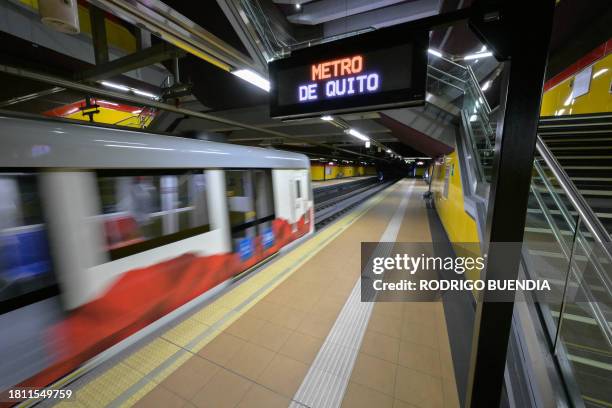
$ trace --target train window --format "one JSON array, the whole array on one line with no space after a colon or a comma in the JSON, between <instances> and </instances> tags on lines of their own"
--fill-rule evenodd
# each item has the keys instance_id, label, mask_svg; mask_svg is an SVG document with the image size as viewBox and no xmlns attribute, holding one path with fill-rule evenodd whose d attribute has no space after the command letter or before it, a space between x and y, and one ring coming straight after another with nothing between
<instances>
[{"instance_id":1,"label":"train window","mask_svg":"<svg viewBox=\"0 0 612 408\"><path fill-rule=\"evenodd\" d=\"M98 173L98 184L101 200L107 246L112 260L117 259L203 233L209 231L209 223L206 193L206 177L202 171L189 171L170 174L133 171L128 174L110 174L103 172Z\"/></svg>"},{"instance_id":2,"label":"train window","mask_svg":"<svg viewBox=\"0 0 612 408\"><path fill-rule=\"evenodd\" d=\"M228 203L233 244L236 251L240 253L243 260L249 258L255 253L257 240L260 239L263 249L272 244L271 222L274 218L274 205L271 174L270 170L226 170L226 190L228 198Z\"/></svg>"},{"instance_id":3,"label":"train window","mask_svg":"<svg viewBox=\"0 0 612 408\"><path fill-rule=\"evenodd\" d=\"M35 174L21 173L0 173L0 304L14 303L18 299L22 299L35 292L40 292L55 286L49 247L38 190L38 182Z\"/></svg>"}]
</instances>

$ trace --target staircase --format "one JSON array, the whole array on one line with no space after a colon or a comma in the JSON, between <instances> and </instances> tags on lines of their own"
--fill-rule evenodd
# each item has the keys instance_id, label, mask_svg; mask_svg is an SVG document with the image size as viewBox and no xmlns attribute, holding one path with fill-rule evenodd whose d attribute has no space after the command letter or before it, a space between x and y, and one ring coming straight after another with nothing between
<instances>
[{"instance_id":1,"label":"staircase","mask_svg":"<svg viewBox=\"0 0 612 408\"><path fill-rule=\"evenodd\" d=\"M562 167L605 227L608 233L612 233L612 114L596 114L588 115L541 118L539 129L539 134Z\"/></svg>"},{"instance_id":2,"label":"staircase","mask_svg":"<svg viewBox=\"0 0 612 408\"><path fill-rule=\"evenodd\" d=\"M530 298L535 312L519 307L511 342L509 360L526 372L542 368L529 366L529 353L551 354L556 367L546 372L560 388L564 388L570 406L612 408L612 240L610 236L612 229L612 114L604 114L542 118L540 122L523 242L522 273L532 279L548 279L554 295L543 301ZM460 155L467 171L461 174L465 200L486 203L491 180L495 148L495 125L490 118L491 110L469 67L464 67L447 60L430 58L428 70L428 92L447 104L453 104L460 112L461 122ZM529 325L516 326L517 321L531 319L542 342L531 350L526 350L522 332L533 334ZM529 394L535 378L524 380L517 376L507 380L509 388L522 389ZM482 231L486 229L486 220L473 215ZM486 213L486 205L480 212Z\"/></svg>"},{"instance_id":3,"label":"staircase","mask_svg":"<svg viewBox=\"0 0 612 408\"><path fill-rule=\"evenodd\" d=\"M529 200L524 239L525 267L533 277L548 279L556 293L556 301L541 305L545 316L545 324L558 360L566 362L571 375L565 374L566 381L575 385L579 391L582 402L586 407L612 407L612 305L611 301L612 279L612 262L610 240L612 225L612 115L590 115L542 118L538 129L539 139Z\"/></svg>"}]
</instances>

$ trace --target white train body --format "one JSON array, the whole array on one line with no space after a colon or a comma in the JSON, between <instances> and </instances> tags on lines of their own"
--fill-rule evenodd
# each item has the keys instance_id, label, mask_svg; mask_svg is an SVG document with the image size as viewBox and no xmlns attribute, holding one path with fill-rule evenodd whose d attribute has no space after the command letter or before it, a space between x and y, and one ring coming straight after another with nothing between
<instances>
[{"instance_id":1,"label":"white train body","mask_svg":"<svg viewBox=\"0 0 612 408\"><path fill-rule=\"evenodd\" d=\"M100 350L99 341L121 331L115 342L140 329L151 322L222 282L262 261L288 243L313 231L313 203L309 175L309 161L306 156L287 152L47 120L0 116L1 141L0 158L0 304L0 330L11 330L12 318L38 318L31 313L51 297L59 296L62 311L48 325L38 320L36 333L26 331L0 343L0 362L8 358L14 363L0 367L0 391L16 384L35 386L45 385L65 373L56 367L72 369ZM45 348L49 336L62 337L76 329L93 329L97 325L103 326L92 338L68 339L59 354L54 350L38 351L46 357L46 362L33 364L17 355L25 336L39 340L33 347ZM131 304L138 295L139 283L150 295L151 305Z\"/></svg>"}]
</instances>

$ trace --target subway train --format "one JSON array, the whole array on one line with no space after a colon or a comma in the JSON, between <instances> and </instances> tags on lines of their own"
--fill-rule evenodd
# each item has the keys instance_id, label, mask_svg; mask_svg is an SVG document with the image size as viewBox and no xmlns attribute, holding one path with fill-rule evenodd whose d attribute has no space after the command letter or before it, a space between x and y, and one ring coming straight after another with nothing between
<instances>
[{"instance_id":1,"label":"subway train","mask_svg":"<svg viewBox=\"0 0 612 408\"><path fill-rule=\"evenodd\" d=\"M2 137L0 153L0 367L0 392L14 386L37 387L49 385L131 336L196 298L202 299L289 244L313 232L314 211L307 156L276 150L234 145L52 120L0 114Z\"/></svg>"}]
</instances>

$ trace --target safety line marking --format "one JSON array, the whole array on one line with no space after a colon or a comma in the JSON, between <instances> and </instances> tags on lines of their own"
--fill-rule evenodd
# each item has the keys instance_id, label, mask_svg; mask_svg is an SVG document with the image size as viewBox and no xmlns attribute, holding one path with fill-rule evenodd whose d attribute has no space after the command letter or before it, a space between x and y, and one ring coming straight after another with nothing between
<instances>
[{"instance_id":1,"label":"safety line marking","mask_svg":"<svg viewBox=\"0 0 612 408\"><path fill-rule=\"evenodd\" d=\"M161 343L149 349L145 346L107 371L122 391L117 395L115 391L109 392L108 388L113 386L106 377L106 372L100 375L77 391L77 401L83 391L101 406L131 406L144 396L185 362L189 358L196 353L253 306L320 251L332 240L338 236L396 189L397 185L385 190L366 201L359 207L323 230L275 261L263 270L255 274L204 308L151 342L162 341L179 348L153 367L142 368L141 361L152 358ZM191 325L192 318L207 326L189 342L185 342L186 337L180 333ZM167 338L174 335L183 338L184 348L172 343ZM120 378L133 378L134 372L140 373L138 381L127 383ZM95 398L92 393L86 391L91 388L96 390ZM78 402L85 403L93 400L86 399ZM98 386L99 382L107 386Z\"/></svg>"},{"instance_id":2,"label":"safety line marking","mask_svg":"<svg viewBox=\"0 0 612 408\"><path fill-rule=\"evenodd\" d=\"M375 302L361 302L361 281L359 277L347 300L299 388L293 398L290 408L299 408L299 404L314 408L333 408L340 407L373 309ZM379 244L370 258L370 264L374 257L390 255L393 249L393 245L384 245L383 243L396 241L415 184L411 182L380 239Z\"/></svg>"}]
</instances>

